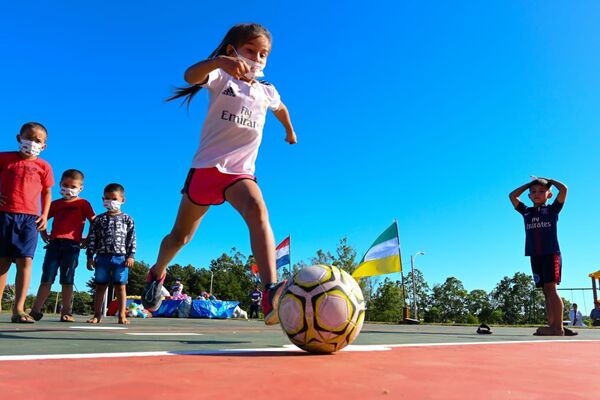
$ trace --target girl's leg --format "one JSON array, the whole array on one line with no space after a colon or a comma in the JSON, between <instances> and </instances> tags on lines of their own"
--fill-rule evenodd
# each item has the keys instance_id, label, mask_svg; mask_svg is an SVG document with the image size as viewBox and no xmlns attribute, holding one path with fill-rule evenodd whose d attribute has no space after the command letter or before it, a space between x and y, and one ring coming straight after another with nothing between
<instances>
[{"instance_id":1,"label":"girl's leg","mask_svg":"<svg viewBox=\"0 0 600 400\"><path fill-rule=\"evenodd\" d=\"M63 284L62 287L62 304L61 315L71 315L72 313L73 288L73 285L67 284Z\"/></svg>"},{"instance_id":2,"label":"girl's leg","mask_svg":"<svg viewBox=\"0 0 600 400\"><path fill-rule=\"evenodd\" d=\"M52 284L50 283L41 283L39 288L34 302L32 308L32 314L39 314L41 311L50 293Z\"/></svg>"},{"instance_id":3,"label":"girl's leg","mask_svg":"<svg viewBox=\"0 0 600 400\"><path fill-rule=\"evenodd\" d=\"M119 312L118 323L121 324L130 324L126 317L126 285L122 284L114 284L114 290L115 290L119 308Z\"/></svg>"},{"instance_id":4,"label":"girl's leg","mask_svg":"<svg viewBox=\"0 0 600 400\"><path fill-rule=\"evenodd\" d=\"M25 302L29 287L32 264L32 257L25 257L16 259L17 270L15 286L15 303L13 307L13 315L19 315L24 314Z\"/></svg>"},{"instance_id":5,"label":"girl's leg","mask_svg":"<svg viewBox=\"0 0 600 400\"><path fill-rule=\"evenodd\" d=\"M189 200L188 196L184 194L181 201L175 223L171 231L162 241L156 263L152 268L154 277L158 279L163 276L168 265L173 259L180 249L191 240L209 206L200 206L193 203Z\"/></svg>"},{"instance_id":6,"label":"girl's leg","mask_svg":"<svg viewBox=\"0 0 600 400\"><path fill-rule=\"evenodd\" d=\"M274 238L270 224L267 209L261 192L256 182L248 179L244 179L237 182L226 190L225 196L227 201L241 214L249 228L251 247L258 266L260 276L263 284L266 285L277 282L276 262Z\"/></svg>"}]
</instances>

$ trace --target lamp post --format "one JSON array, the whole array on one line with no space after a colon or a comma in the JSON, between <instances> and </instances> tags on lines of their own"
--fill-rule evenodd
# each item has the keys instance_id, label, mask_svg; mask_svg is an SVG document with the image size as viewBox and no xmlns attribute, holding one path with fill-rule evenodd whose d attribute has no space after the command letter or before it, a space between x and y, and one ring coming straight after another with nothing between
<instances>
[{"instance_id":1,"label":"lamp post","mask_svg":"<svg viewBox=\"0 0 600 400\"><path fill-rule=\"evenodd\" d=\"M213 287L213 278L214 274L212 270L211 271L211 277L210 284L210 288L209 292L211 296L212 295Z\"/></svg>"},{"instance_id":2,"label":"lamp post","mask_svg":"<svg viewBox=\"0 0 600 400\"><path fill-rule=\"evenodd\" d=\"M412 278L413 300L413 307L414 317L417 321L419 319L418 316L417 296L416 289L415 281L414 268L414 260L417 256L421 255L425 255L425 252L421 251L420 251L415 254L416 255L411 255L411 274Z\"/></svg>"}]
</instances>

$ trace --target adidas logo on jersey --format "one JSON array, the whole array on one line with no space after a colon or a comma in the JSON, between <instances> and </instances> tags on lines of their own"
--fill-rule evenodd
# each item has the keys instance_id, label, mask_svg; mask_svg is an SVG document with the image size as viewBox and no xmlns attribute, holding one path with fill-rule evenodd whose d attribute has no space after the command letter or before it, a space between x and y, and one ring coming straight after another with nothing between
<instances>
[{"instance_id":1,"label":"adidas logo on jersey","mask_svg":"<svg viewBox=\"0 0 600 400\"><path fill-rule=\"evenodd\" d=\"M236 95L232 88L231 87L227 87L222 93L224 95L230 96L232 97L236 97Z\"/></svg>"}]
</instances>

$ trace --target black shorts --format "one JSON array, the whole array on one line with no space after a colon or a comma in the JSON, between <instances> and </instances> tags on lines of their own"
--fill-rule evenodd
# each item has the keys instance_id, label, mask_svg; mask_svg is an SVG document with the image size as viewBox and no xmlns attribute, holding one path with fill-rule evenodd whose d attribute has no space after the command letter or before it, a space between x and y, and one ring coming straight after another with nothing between
<instances>
[{"instance_id":1,"label":"black shorts","mask_svg":"<svg viewBox=\"0 0 600 400\"><path fill-rule=\"evenodd\" d=\"M540 288L547 283L554 283L559 284L561 280L562 262L560 251L556 253L537 256L531 256L530 258L533 276L536 287Z\"/></svg>"}]
</instances>

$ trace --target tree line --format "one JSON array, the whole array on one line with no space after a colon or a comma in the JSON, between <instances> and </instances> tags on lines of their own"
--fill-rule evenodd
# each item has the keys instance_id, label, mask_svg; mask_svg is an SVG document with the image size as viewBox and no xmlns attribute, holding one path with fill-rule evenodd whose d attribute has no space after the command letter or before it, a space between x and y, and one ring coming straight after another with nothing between
<instances>
[{"instance_id":1,"label":"tree line","mask_svg":"<svg viewBox=\"0 0 600 400\"><path fill-rule=\"evenodd\" d=\"M419 270L415 269L414 278L410 272L404 275L404 279L394 280L384 276L361 279L360 284L367 306L366 317L367 321L397 322L403 319L403 308L414 309L413 280L417 297L418 318L428 323L503 324L511 325L542 324L546 322L543 293L536 289L532 278L527 274L518 272L512 277L504 277L490 293L482 289L467 291L457 277L448 277L444 283L430 287ZM185 266L174 264L168 267L165 288L170 289L177 279L183 283L185 293L194 298L202 293L211 291L218 299L239 301L242 309L248 309L250 304L250 294L258 282L250 269L255 260L234 248L228 253L224 253L210 262L208 268L198 268L190 264ZM315 264L332 264L351 274L358 265L356 250L348 244L347 238L341 238L333 252L318 249L314 256L294 264L291 269L287 266L280 270L280 279L287 278L305 266ZM136 261L129 272L128 295L140 295L149 269L149 264ZM94 285L92 277L87 283L87 291L75 291L73 311L78 314L91 314ZM12 286L7 285L2 302L2 309L9 308L14 297ZM53 312L56 302L57 292L52 292L46 304L44 312ZM572 305L567 299L563 299L565 306L565 317ZM35 296L29 295L25 306L30 308Z\"/></svg>"}]
</instances>

